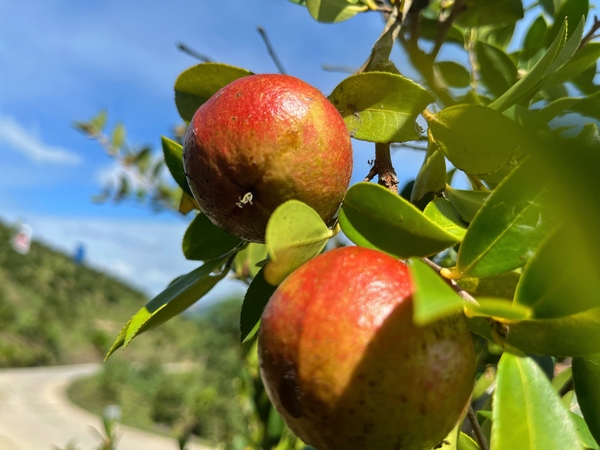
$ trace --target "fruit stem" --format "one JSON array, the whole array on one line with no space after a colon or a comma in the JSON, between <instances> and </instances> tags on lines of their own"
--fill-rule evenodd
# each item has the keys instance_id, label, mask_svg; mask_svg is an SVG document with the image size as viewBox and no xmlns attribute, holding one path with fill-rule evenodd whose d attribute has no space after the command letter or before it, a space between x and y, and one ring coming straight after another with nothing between
<instances>
[{"instance_id":1,"label":"fruit stem","mask_svg":"<svg viewBox=\"0 0 600 450\"><path fill-rule=\"evenodd\" d=\"M442 271L445 275L448 270L447 268L443 268L427 258L422 258L422 261L426 263L430 267L438 273L463 299L469 303L479 306L479 304L475 298L471 296L468 292L461 288L454 279L448 278L442 275Z\"/></svg>"},{"instance_id":2,"label":"fruit stem","mask_svg":"<svg viewBox=\"0 0 600 450\"><path fill-rule=\"evenodd\" d=\"M377 174L378 178L378 183L397 195L398 193L398 180L391 160L390 143L375 143L375 160L365 180L366 181L371 181Z\"/></svg>"},{"instance_id":3,"label":"fruit stem","mask_svg":"<svg viewBox=\"0 0 600 450\"><path fill-rule=\"evenodd\" d=\"M470 403L467 414L472 427L477 441L481 450L489 450L488 446L487 441L478 421L474 410Z\"/></svg>"}]
</instances>

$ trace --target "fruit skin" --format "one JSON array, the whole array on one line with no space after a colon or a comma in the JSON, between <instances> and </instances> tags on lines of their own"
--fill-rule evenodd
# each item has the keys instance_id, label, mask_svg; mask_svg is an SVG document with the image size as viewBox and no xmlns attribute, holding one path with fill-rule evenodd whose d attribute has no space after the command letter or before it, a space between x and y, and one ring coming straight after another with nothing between
<instances>
[{"instance_id":1,"label":"fruit skin","mask_svg":"<svg viewBox=\"0 0 600 450\"><path fill-rule=\"evenodd\" d=\"M346 247L327 252L306 263L285 279L270 299L263 313L258 340L261 375L269 397L288 425L305 442L320 450L375 449L430 450L449 433L466 409L472 389L476 370L473 343L462 313L421 327L412 324L412 285L407 267L401 262L378 251L357 247Z\"/></svg>"},{"instance_id":2,"label":"fruit skin","mask_svg":"<svg viewBox=\"0 0 600 450\"><path fill-rule=\"evenodd\" d=\"M234 81L220 90L197 110L184 137L183 161L190 188L202 210L213 223L245 241L263 242L268 219L276 207L290 199L300 200L314 208L325 222L329 223L336 213L350 182L352 167L352 149L349 133L341 115L320 91L301 80L287 75L263 74L244 77ZM251 194L251 201L242 201L247 194Z\"/></svg>"}]
</instances>

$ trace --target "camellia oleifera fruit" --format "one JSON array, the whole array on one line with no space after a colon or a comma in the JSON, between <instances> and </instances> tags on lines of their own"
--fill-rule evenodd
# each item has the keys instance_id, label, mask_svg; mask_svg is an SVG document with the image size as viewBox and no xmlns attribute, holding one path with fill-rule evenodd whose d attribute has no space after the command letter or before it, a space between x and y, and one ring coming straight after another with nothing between
<instances>
[{"instance_id":1,"label":"camellia oleifera fruit","mask_svg":"<svg viewBox=\"0 0 600 450\"><path fill-rule=\"evenodd\" d=\"M475 375L475 360L472 340L461 313L424 326L413 325L412 284L406 264L378 251L357 247L346 247L327 252L306 263L285 279L270 299L263 313L258 340L261 375L270 398L291 429L305 442L320 450L393 450L429 450L441 442L456 424L468 405Z\"/></svg>"},{"instance_id":2,"label":"camellia oleifera fruit","mask_svg":"<svg viewBox=\"0 0 600 450\"><path fill-rule=\"evenodd\" d=\"M277 206L292 198L310 205L327 224L334 218L349 184L352 170L352 151L349 133L341 115L319 90L292 76L273 74L263 74L244 77L234 81L220 90L196 111L184 137L183 162L189 186L200 207L213 223L239 238L253 242L263 242L268 219Z\"/></svg>"}]
</instances>

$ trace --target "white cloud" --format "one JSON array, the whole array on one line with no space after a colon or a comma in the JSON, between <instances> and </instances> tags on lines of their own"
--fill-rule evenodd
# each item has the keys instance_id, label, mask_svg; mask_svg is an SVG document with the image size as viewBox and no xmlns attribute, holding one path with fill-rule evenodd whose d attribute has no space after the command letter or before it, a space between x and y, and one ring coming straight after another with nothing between
<instances>
[{"instance_id":1,"label":"white cloud","mask_svg":"<svg viewBox=\"0 0 600 450\"><path fill-rule=\"evenodd\" d=\"M20 152L33 162L38 163L50 163L66 165L79 165L82 161L80 156L61 147L50 145L46 143L34 132L25 128L12 117L7 115L0 115L0 143L4 143L10 148Z\"/></svg>"}]
</instances>

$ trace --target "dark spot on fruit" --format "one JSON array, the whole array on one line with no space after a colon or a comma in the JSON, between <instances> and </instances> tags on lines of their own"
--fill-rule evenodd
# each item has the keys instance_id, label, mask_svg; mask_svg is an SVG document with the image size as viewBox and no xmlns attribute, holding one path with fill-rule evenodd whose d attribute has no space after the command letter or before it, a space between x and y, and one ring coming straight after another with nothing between
<instances>
[{"instance_id":1,"label":"dark spot on fruit","mask_svg":"<svg viewBox=\"0 0 600 450\"><path fill-rule=\"evenodd\" d=\"M399 397L401 402L404 403L408 402L407 401L407 399L404 395L400 395L400 397Z\"/></svg>"},{"instance_id":2,"label":"dark spot on fruit","mask_svg":"<svg viewBox=\"0 0 600 450\"><path fill-rule=\"evenodd\" d=\"M375 387L377 384L377 382L373 380L370 380L372 381L368 381L370 382L368 383L370 387Z\"/></svg>"},{"instance_id":3,"label":"dark spot on fruit","mask_svg":"<svg viewBox=\"0 0 600 450\"><path fill-rule=\"evenodd\" d=\"M237 92L235 96L237 98L239 98L242 94L242 92Z\"/></svg>"},{"instance_id":4,"label":"dark spot on fruit","mask_svg":"<svg viewBox=\"0 0 600 450\"><path fill-rule=\"evenodd\" d=\"M231 119L233 121L237 121L237 117L236 116L232 116Z\"/></svg>"},{"instance_id":5,"label":"dark spot on fruit","mask_svg":"<svg viewBox=\"0 0 600 450\"><path fill-rule=\"evenodd\" d=\"M348 411L349 414L354 415L356 411L355 410L354 408L349 408Z\"/></svg>"},{"instance_id":6,"label":"dark spot on fruit","mask_svg":"<svg viewBox=\"0 0 600 450\"><path fill-rule=\"evenodd\" d=\"M297 382L297 371L294 363L288 360L284 360L283 367L284 365L284 371L279 388L279 395L282 405L291 416L295 418L301 417L302 413L302 406L300 389Z\"/></svg>"},{"instance_id":7,"label":"dark spot on fruit","mask_svg":"<svg viewBox=\"0 0 600 450\"><path fill-rule=\"evenodd\" d=\"M420 412L422 415L426 415L427 414L426 405L422 403L419 408Z\"/></svg>"},{"instance_id":8,"label":"dark spot on fruit","mask_svg":"<svg viewBox=\"0 0 600 450\"><path fill-rule=\"evenodd\" d=\"M363 425L363 433L365 434L369 434L374 428L374 424L369 422L368 422Z\"/></svg>"}]
</instances>

